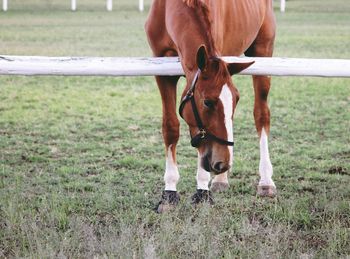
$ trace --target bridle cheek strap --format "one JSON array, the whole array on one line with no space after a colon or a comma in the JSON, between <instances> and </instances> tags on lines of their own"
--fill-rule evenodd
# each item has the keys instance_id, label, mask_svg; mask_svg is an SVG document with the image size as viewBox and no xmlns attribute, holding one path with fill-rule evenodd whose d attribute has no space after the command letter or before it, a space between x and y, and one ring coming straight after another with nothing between
<instances>
[{"instance_id":1,"label":"bridle cheek strap","mask_svg":"<svg viewBox=\"0 0 350 259\"><path fill-rule=\"evenodd\" d=\"M206 139L210 139L220 144L230 146L234 146L234 142L228 141L220 138L208 132L207 131L204 126L201 119L195 102L194 93L195 87L198 80L200 74L200 70L198 70L195 76L190 88L182 100L180 104L179 111L180 116L183 118L183 117L182 113L185 105L190 99L191 103L192 109L196 122L197 126L199 130L197 134L193 138L191 135L191 145L194 147L198 147L202 141Z\"/></svg>"}]
</instances>

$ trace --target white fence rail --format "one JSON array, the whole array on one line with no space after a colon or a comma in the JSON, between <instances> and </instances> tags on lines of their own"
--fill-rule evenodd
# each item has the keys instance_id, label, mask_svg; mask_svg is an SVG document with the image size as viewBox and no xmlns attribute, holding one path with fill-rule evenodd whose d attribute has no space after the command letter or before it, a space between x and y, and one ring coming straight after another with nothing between
<instances>
[{"instance_id":1,"label":"white fence rail","mask_svg":"<svg viewBox=\"0 0 350 259\"><path fill-rule=\"evenodd\" d=\"M113 7L113 0L106 0L106 5L107 11L112 11ZM77 0L71 0L71 9L72 11L76 11L77 9ZM7 11L8 9L8 0L2 0L2 7L3 11ZM144 9L144 0L139 0L139 10L141 13Z\"/></svg>"},{"instance_id":2,"label":"white fence rail","mask_svg":"<svg viewBox=\"0 0 350 259\"><path fill-rule=\"evenodd\" d=\"M151 58L129 58L99 57L51 57L29 56L0 56L0 75L56 75L79 76L140 76L163 75L183 75L184 73L178 57ZM246 62L254 60L255 62L252 66L242 72L243 75L261 75L284 76L303 76L326 77L350 77L350 60L340 59L309 59L287 58L256 58L224 57L225 62Z\"/></svg>"}]
</instances>

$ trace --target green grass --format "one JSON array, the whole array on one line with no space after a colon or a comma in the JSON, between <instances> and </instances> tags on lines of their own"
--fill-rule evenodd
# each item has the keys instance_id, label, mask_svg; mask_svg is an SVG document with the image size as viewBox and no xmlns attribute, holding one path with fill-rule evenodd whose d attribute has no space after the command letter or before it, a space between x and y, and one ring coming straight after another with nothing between
<instances>
[{"instance_id":1,"label":"green grass","mask_svg":"<svg viewBox=\"0 0 350 259\"><path fill-rule=\"evenodd\" d=\"M178 188L182 198L178 208L172 214L158 215L151 211L159 199L163 188L164 150L161 134L161 101L154 79L150 77L129 78L95 77L42 77L0 76L0 257L20 257L43 258L61 257L78 258L106 257L129 258L220 258L345 258L350 256L350 98L349 79L297 78L274 78L269 100L272 114L270 149L275 181L279 192L277 198L272 200L256 198L256 189L259 152L252 111L254 97L250 77L237 76L234 80L242 96L235 115L235 150L234 169L230 176L230 188L226 193L215 194L216 206L191 208L189 198L195 190L196 151L190 148L186 125L182 121L181 138L178 149L178 160L181 178ZM147 12L140 14L137 10L137 4L125 0L115 1L114 12L104 12L104 3L90 0L78 4L78 12L69 12L69 4L61 1L11 0L8 13L0 13L0 53L16 55L87 56L151 56L143 29ZM287 0L287 11L284 15L277 12L278 32L275 50L275 56L331 58L350 58L350 5L348 1ZM180 94L184 84L183 79L179 85ZM147 9L151 1L146 1Z\"/></svg>"}]
</instances>

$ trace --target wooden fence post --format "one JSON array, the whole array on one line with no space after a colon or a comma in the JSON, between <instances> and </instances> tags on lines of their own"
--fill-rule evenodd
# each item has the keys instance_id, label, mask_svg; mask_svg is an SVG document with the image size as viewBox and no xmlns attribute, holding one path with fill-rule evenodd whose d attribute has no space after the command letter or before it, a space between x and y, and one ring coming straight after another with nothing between
<instances>
[{"instance_id":1,"label":"wooden fence post","mask_svg":"<svg viewBox=\"0 0 350 259\"><path fill-rule=\"evenodd\" d=\"M112 0L107 0L107 11L112 11L113 7L113 4Z\"/></svg>"},{"instance_id":2,"label":"wooden fence post","mask_svg":"<svg viewBox=\"0 0 350 259\"><path fill-rule=\"evenodd\" d=\"M76 0L71 0L71 9L72 11L76 11Z\"/></svg>"},{"instance_id":3,"label":"wooden fence post","mask_svg":"<svg viewBox=\"0 0 350 259\"><path fill-rule=\"evenodd\" d=\"M7 0L3 0L3 11L7 11L8 9L8 1Z\"/></svg>"},{"instance_id":4,"label":"wooden fence post","mask_svg":"<svg viewBox=\"0 0 350 259\"><path fill-rule=\"evenodd\" d=\"M139 0L139 11L142 12L144 11L144 1L143 0Z\"/></svg>"},{"instance_id":5,"label":"wooden fence post","mask_svg":"<svg viewBox=\"0 0 350 259\"><path fill-rule=\"evenodd\" d=\"M286 2L285 1L287 0L281 0L280 7L280 11L284 13L285 11L286 6Z\"/></svg>"}]
</instances>

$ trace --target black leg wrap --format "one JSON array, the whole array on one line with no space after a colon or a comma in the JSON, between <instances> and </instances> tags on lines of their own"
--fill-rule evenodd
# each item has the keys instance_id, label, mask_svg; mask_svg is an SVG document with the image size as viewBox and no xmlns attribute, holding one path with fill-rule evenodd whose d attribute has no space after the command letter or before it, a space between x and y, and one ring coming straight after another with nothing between
<instances>
[{"instance_id":1,"label":"black leg wrap","mask_svg":"<svg viewBox=\"0 0 350 259\"><path fill-rule=\"evenodd\" d=\"M214 203L213 197L211 191L199 189L197 189L197 192L193 195L191 199L192 199L192 204L197 204L205 202L210 203L208 204L213 205Z\"/></svg>"},{"instance_id":2,"label":"black leg wrap","mask_svg":"<svg viewBox=\"0 0 350 259\"><path fill-rule=\"evenodd\" d=\"M157 214L158 213L162 213L168 211L172 209L177 205L180 200L180 195L175 191L163 191L161 200L158 205L156 209Z\"/></svg>"}]
</instances>

